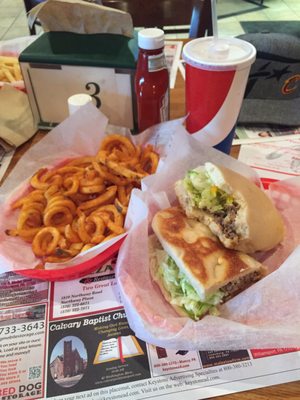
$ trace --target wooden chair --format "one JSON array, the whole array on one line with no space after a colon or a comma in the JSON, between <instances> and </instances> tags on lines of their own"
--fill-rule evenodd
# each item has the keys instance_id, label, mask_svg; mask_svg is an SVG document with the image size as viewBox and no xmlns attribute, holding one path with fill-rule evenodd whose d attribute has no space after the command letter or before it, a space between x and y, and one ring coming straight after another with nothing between
<instances>
[{"instance_id":1,"label":"wooden chair","mask_svg":"<svg viewBox=\"0 0 300 400\"><path fill-rule=\"evenodd\" d=\"M134 26L137 27L160 27L158 28L173 27L164 31L167 33L188 33L190 38L205 36L207 34L212 36L211 0L123 0L102 0L102 4L106 6L122 10L131 14ZM177 27L187 25L188 28Z\"/></svg>"},{"instance_id":2,"label":"wooden chair","mask_svg":"<svg viewBox=\"0 0 300 400\"><path fill-rule=\"evenodd\" d=\"M29 13L30 10L40 3L44 2L46 0L22 0L24 1L24 5L25 7L26 13ZM40 25L39 21L37 20L36 20L32 27L29 27L30 35L35 35L36 33L35 25Z\"/></svg>"}]
</instances>

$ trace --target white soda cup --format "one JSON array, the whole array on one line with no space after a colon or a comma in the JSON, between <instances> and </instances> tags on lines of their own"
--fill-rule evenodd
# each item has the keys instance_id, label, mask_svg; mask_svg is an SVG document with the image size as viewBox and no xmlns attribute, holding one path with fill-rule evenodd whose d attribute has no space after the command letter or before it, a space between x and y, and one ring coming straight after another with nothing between
<instances>
[{"instance_id":1,"label":"white soda cup","mask_svg":"<svg viewBox=\"0 0 300 400\"><path fill-rule=\"evenodd\" d=\"M202 142L229 154L234 135L236 123L244 95L250 68L256 57L256 49L252 44L237 38L223 38L205 37L192 40L183 47L183 57L186 63L186 106L187 116L186 127L189 133Z\"/></svg>"}]
</instances>

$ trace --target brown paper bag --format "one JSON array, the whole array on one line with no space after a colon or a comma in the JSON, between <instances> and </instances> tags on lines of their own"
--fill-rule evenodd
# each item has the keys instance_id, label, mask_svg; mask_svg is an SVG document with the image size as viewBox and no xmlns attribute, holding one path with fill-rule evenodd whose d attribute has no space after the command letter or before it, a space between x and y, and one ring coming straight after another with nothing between
<instances>
[{"instance_id":1,"label":"brown paper bag","mask_svg":"<svg viewBox=\"0 0 300 400\"><path fill-rule=\"evenodd\" d=\"M17 147L29 140L35 133L37 129L36 125L34 123L32 114L27 95L23 92L8 84L3 86L0 92L0 138L3 140L9 145L13 147Z\"/></svg>"}]
</instances>

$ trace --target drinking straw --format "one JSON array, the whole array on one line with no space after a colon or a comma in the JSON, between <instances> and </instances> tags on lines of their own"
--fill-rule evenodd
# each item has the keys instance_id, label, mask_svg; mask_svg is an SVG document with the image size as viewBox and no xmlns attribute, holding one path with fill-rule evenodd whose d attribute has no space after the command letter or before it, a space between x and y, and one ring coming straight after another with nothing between
<instances>
[{"instance_id":1,"label":"drinking straw","mask_svg":"<svg viewBox=\"0 0 300 400\"><path fill-rule=\"evenodd\" d=\"M216 4L216 0L211 0L211 13L212 19L213 37L216 39L218 39L218 30L217 17Z\"/></svg>"}]
</instances>

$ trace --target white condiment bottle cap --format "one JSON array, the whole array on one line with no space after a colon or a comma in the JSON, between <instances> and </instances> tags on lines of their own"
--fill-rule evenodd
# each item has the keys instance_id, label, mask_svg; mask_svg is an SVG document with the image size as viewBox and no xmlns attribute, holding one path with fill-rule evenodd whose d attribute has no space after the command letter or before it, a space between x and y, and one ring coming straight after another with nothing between
<instances>
[{"instance_id":1,"label":"white condiment bottle cap","mask_svg":"<svg viewBox=\"0 0 300 400\"><path fill-rule=\"evenodd\" d=\"M143 29L138 32L138 46L143 49L148 50L152 50L159 49L163 47L164 47L164 32L162 29L156 28L145 28L147 29Z\"/></svg>"},{"instance_id":2,"label":"white condiment bottle cap","mask_svg":"<svg viewBox=\"0 0 300 400\"><path fill-rule=\"evenodd\" d=\"M92 102L92 98L90 95L82 93L78 93L80 94L76 94L69 97L68 100L69 115L73 114L76 111L81 107L90 102Z\"/></svg>"}]
</instances>

